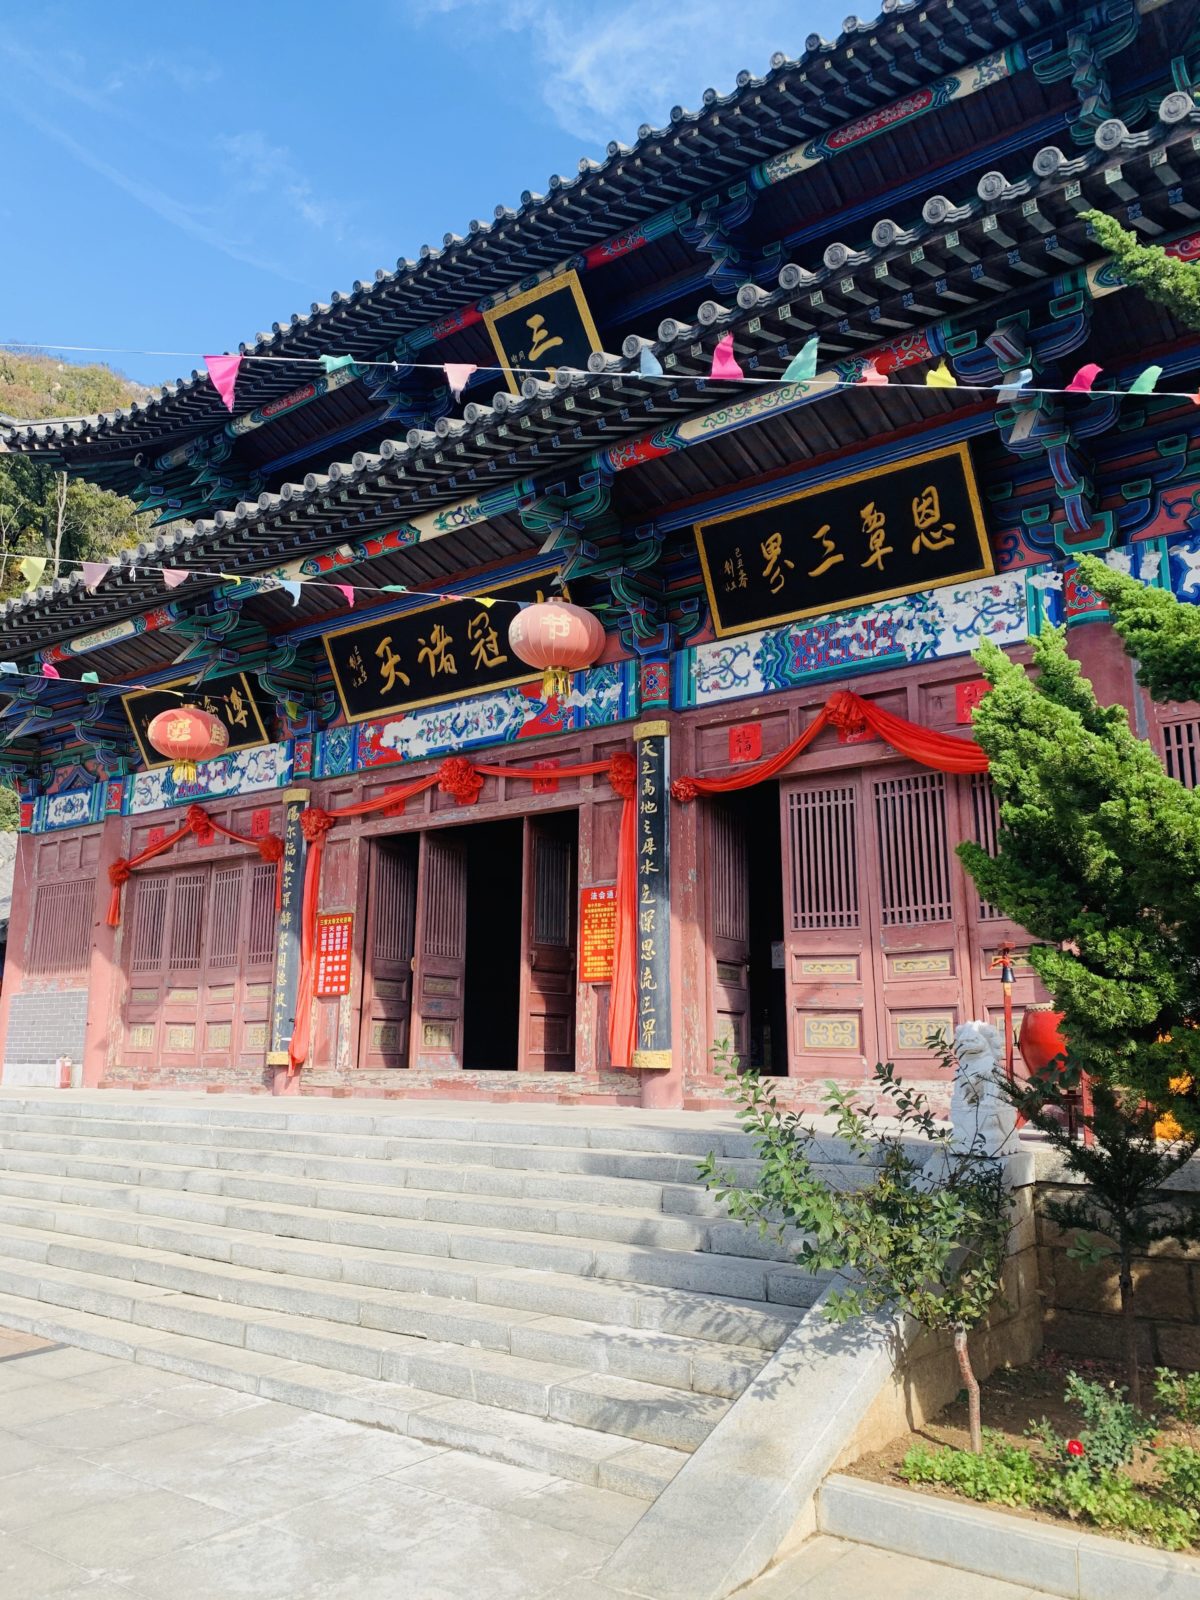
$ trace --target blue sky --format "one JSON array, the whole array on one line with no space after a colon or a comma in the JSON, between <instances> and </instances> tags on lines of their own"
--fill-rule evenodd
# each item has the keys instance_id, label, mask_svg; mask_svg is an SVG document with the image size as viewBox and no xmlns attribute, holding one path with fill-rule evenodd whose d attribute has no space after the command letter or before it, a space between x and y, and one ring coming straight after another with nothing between
<instances>
[{"instance_id":1,"label":"blue sky","mask_svg":"<svg viewBox=\"0 0 1200 1600\"><path fill-rule=\"evenodd\" d=\"M408 254L545 184L553 172L572 173L581 155L600 156L610 137L632 142L640 123L664 126L673 103L695 108L707 85L726 92L742 67L761 74L775 49L798 56L810 32L836 37L847 8L825 0L345 0L104 0L100 3L0 0L0 145L6 156L0 191L0 339L197 353L103 357L138 381L154 384L190 371L203 351L222 350Z\"/></svg>"}]
</instances>

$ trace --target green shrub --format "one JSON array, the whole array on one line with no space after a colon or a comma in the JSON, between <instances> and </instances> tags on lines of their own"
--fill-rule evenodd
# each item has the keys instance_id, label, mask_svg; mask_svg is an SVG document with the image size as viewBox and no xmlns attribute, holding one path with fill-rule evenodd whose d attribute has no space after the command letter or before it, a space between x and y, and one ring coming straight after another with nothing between
<instances>
[{"instance_id":1,"label":"green shrub","mask_svg":"<svg viewBox=\"0 0 1200 1600\"><path fill-rule=\"evenodd\" d=\"M1155 1399L1160 1407L1177 1417L1186 1424L1200 1424L1200 1373L1181 1374L1168 1368L1157 1368L1156 1372Z\"/></svg>"},{"instance_id":2,"label":"green shrub","mask_svg":"<svg viewBox=\"0 0 1200 1600\"><path fill-rule=\"evenodd\" d=\"M1073 1372L1068 1375L1064 1400L1078 1407L1085 1423L1073 1441L1060 1436L1045 1420L1031 1431L1063 1466L1097 1477L1131 1464L1139 1453L1145 1454L1157 1430L1156 1424L1124 1400L1125 1391L1113 1383L1101 1383L1084 1379Z\"/></svg>"},{"instance_id":3,"label":"green shrub","mask_svg":"<svg viewBox=\"0 0 1200 1600\"><path fill-rule=\"evenodd\" d=\"M1080 1466L1047 1478L1045 1485L1047 1496L1041 1503L1049 1509L1055 1508L1074 1518L1082 1516L1099 1528L1132 1534L1166 1549L1183 1549L1194 1543L1200 1531L1200 1514L1192 1507L1173 1504L1153 1493L1140 1489L1125 1475L1113 1471L1094 1476Z\"/></svg>"},{"instance_id":4,"label":"green shrub","mask_svg":"<svg viewBox=\"0 0 1200 1600\"><path fill-rule=\"evenodd\" d=\"M1200 1508L1200 1450L1185 1445L1166 1445L1160 1452L1158 1458L1160 1478L1164 1492L1172 1500L1182 1505Z\"/></svg>"},{"instance_id":5,"label":"green shrub","mask_svg":"<svg viewBox=\"0 0 1200 1600\"><path fill-rule=\"evenodd\" d=\"M979 1454L957 1450L929 1451L925 1446L916 1446L907 1453L899 1469L900 1476L910 1483L940 1484L976 1501L1012 1506L1028 1507L1038 1503L1040 1468L1026 1448L1001 1444L990 1431L985 1431L983 1452Z\"/></svg>"}]
</instances>

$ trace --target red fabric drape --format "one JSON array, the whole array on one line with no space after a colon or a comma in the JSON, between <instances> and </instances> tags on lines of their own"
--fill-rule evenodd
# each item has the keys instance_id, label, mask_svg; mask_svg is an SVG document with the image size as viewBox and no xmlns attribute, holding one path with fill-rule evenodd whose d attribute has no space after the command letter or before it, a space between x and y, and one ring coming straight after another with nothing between
<instances>
[{"instance_id":1,"label":"red fabric drape","mask_svg":"<svg viewBox=\"0 0 1200 1600\"><path fill-rule=\"evenodd\" d=\"M630 753L619 753L610 758L567 766L518 768L474 762L463 755L445 759L435 773L407 784L391 786L374 799L331 810L311 806L301 813L301 825L309 844L301 911L301 963L295 1019L289 1054L291 1072L303 1065L309 1050L315 964L316 923L325 837L335 821L384 811L436 785L463 805L475 803L487 776L533 780L550 776L560 779L605 774L623 801L616 895L618 951L624 937L624 963L615 955L610 1016L610 1052L614 1065L630 1065L636 1004L634 948L636 905L634 762ZM627 1018L628 1042L614 1034L614 1018ZM629 839L628 860L623 846L626 833Z\"/></svg>"},{"instance_id":2,"label":"red fabric drape","mask_svg":"<svg viewBox=\"0 0 1200 1600\"><path fill-rule=\"evenodd\" d=\"M282 860L284 851L283 840L272 833L258 839L234 832L209 815L197 803L188 807L183 824L171 833L131 858L118 858L108 869L111 887L110 902L106 921L109 927L119 926L121 918L121 891L134 869L170 849L190 832L195 834L200 844L209 844L216 833L236 842L254 846L263 861L276 864L276 912L282 908Z\"/></svg>"},{"instance_id":3,"label":"red fabric drape","mask_svg":"<svg viewBox=\"0 0 1200 1600\"><path fill-rule=\"evenodd\" d=\"M965 773L987 772L989 762L984 750L973 740L940 733L900 717L849 691L838 691L831 695L814 719L795 740L774 755L719 778L681 777L672 783L673 798L687 804L702 794L720 794L746 788L779 775L807 748L822 730L830 725L851 733L871 731L907 757L942 772Z\"/></svg>"}]
</instances>

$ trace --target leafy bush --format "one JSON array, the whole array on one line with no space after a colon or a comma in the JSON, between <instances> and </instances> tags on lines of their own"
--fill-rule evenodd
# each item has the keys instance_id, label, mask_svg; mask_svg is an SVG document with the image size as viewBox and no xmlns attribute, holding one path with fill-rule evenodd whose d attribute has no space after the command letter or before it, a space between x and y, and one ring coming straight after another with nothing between
<instances>
[{"instance_id":1,"label":"leafy bush","mask_svg":"<svg viewBox=\"0 0 1200 1600\"><path fill-rule=\"evenodd\" d=\"M1155 1399L1159 1406L1186 1424L1200 1424L1200 1373L1181 1374L1168 1368L1157 1368L1156 1372Z\"/></svg>"},{"instance_id":2,"label":"leafy bush","mask_svg":"<svg viewBox=\"0 0 1200 1600\"><path fill-rule=\"evenodd\" d=\"M1159 1471L1164 1490L1172 1499L1184 1505L1200 1506L1200 1450L1185 1445L1165 1445L1159 1454Z\"/></svg>"},{"instance_id":3,"label":"leafy bush","mask_svg":"<svg viewBox=\"0 0 1200 1600\"><path fill-rule=\"evenodd\" d=\"M1124 1471L1139 1453L1149 1454L1156 1424L1128 1404L1118 1386L1084 1380L1072 1372L1067 1379L1066 1400L1079 1408L1084 1425L1074 1440L1061 1437L1046 1421L1030 1431L1047 1449L1050 1459L1041 1458L1026 1446L1009 1445L993 1431L984 1434L982 1454L955 1449L932 1451L921 1445L908 1451L898 1473L910 1484L938 1484L975 1501L1047 1511L1172 1550L1186 1549L1200 1542L1200 1450L1169 1444L1158 1453L1156 1482L1137 1485Z\"/></svg>"},{"instance_id":4,"label":"leafy bush","mask_svg":"<svg viewBox=\"0 0 1200 1600\"><path fill-rule=\"evenodd\" d=\"M1016 1507L1028 1507L1038 1504L1041 1469L1026 1447L1003 1445L989 1429L984 1434L983 1451L979 1454L957 1450L929 1451L925 1446L916 1446L907 1453L900 1467L900 1474L907 1482L943 1485L973 1500Z\"/></svg>"},{"instance_id":5,"label":"leafy bush","mask_svg":"<svg viewBox=\"0 0 1200 1600\"><path fill-rule=\"evenodd\" d=\"M875 1079L892 1126L832 1082L825 1087L824 1106L836 1123L836 1135L866 1182L848 1184L841 1173L831 1178L813 1130L798 1112L780 1109L773 1082L719 1046L716 1054L743 1128L753 1138L761 1170L752 1185L742 1185L710 1154L700 1165L700 1175L734 1216L793 1246L798 1263L812 1272L841 1272L848 1278L826 1297L825 1312L835 1322L892 1307L932 1330L952 1333L959 1366L968 1393L973 1448L980 1449L979 1386L970 1361L967 1337L998 1299L1012 1221L1012 1196L1004 1185L1003 1163L987 1155L979 1135L964 1149L939 1122L925 1096L904 1086L891 1063L876 1066ZM955 1058L942 1041L936 1052L943 1067L952 1072Z\"/></svg>"},{"instance_id":6,"label":"leafy bush","mask_svg":"<svg viewBox=\"0 0 1200 1600\"><path fill-rule=\"evenodd\" d=\"M1064 1399L1080 1408L1085 1424L1073 1441L1062 1438L1045 1420L1033 1431L1052 1455L1064 1465L1097 1477L1131 1464L1139 1453L1145 1454L1157 1430L1155 1422L1138 1411L1124 1399L1125 1391L1112 1383L1101 1383L1084 1379L1073 1372L1068 1376Z\"/></svg>"}]
</instances>

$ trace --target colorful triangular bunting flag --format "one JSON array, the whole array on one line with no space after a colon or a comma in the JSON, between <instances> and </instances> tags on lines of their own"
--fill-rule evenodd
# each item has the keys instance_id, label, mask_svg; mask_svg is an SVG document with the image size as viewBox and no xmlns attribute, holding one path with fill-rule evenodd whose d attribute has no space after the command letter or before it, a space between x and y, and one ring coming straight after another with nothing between
<instances>
[{"instance_id":1,"label":"colorful triangular bunting flag","mask_svg":"<svg viewBox=\"0 0 1200 1600\"><path fill-rule=\"evenodd\" d=\"M871 358L865 362L857 380L864 385L886 385L889 381L887 374L880 370L877 358Z\"/></svg>"},{"instance_id":2,"label":"colorful triangular bunting flag","mask_svg":"<svg viewBox=\"0 0 1200 1600\"><path fill-rule=\"evenodd\" d=\"M81 676L81 681L93 684L99 683L98 673L94 671L84 671Z\"/></svg>"},{"instance_id":3,"label":"colorful triangular bunting flag","mask_svg":"<svg viewBox=\"0 0 1200 1600\"><path fill-rule=\"evenodd\" d=\"M226 409L232 412L234 407L234 397L236 382L242 359L241 355L205 355L203 359L211 380Z\"/></svg>"},{"instance_id":4,"label":"colorful triangular bunting flag","mask_svg":"<svg viewBox=\"0 0 1200 1600\"><path fill-rule=\"evenodd\" d=\"M664 375L664 370L661 363L648 345L643 345L639 351L638 366L638 371L641 376L655 377Z\"/></svg>"},{"instance_id":5,"label":"colorful triangular bunting flag","mask_svg":"<svg viewBox=\"0 0 1200 1600\"><path fill-rule=\"evenodd\" d=\"M318 358L326 375L345 369L354 365L354 357L350 355L340 355L336 356L323 354Z\"/></svg>"},{"instance_id":6,"label":"colorful triangular bunting flag","mask_svg":"<svg viewBox=\"0 0 1200 1600\"><path fill-rule=\"evenodd\" d=\"M18 664L13 661L0 661L0 674L7 675L19 675L19 671Z\"/></svg>"},{"instance_id":7,"label":"colorful triangular bunting flag","mask_svg":"<svg viewBox=\"0 0 1200 1600\"><path fill-rule=\"evenodd\" d=\"M710 377L716 379L742 380L745 375L734 354L734 342L732 334L726 334L718 341L713 354Z\"/></svg>"},{"instance_id":8,"label":"colorful triangular bunting flag","mask_svg":"<svg viewBox=\"0 0 1200 1600\"><path fill-rule=\"evenodd\" d=\"M354 603L355 590L351 585L338 583L332 586L337 588L341 593L347 606L353 609Z\"/></svg>"},{"instance_id":9,"label":"colorful triangular bunting flag","mask_svg":"<svg viewBox=\"0 0 1200 1600\"><path fill-rule=\"evenodd\" d=\"M957 381L943 358L936 367L926 373L926 385L932 388L950 388L957 387Z\"/></svg>"},{"instance_id":10,"label":"colorful triangular bunting flag","mask_svg":"<svg viewBox=\"0 0 1200 1600\"><path fill-rule=\"evenodd\" d=\"M47 565L47 557L26 556L17 561L16 565L17 569L25 579L29 590L37 588L41 581Z\"/></svg>"},{"instance_id":11,"label":"colorful triangular bunting flag","mask_svg":"<svg viewBox=\"0 0 1200 1600\"><path fill-rule=\"evenodd\" d=\"M443 369L448 385L455 400L459 400L473 374L478 370L476 364L466 363L444 363Z\"/></svg>"},{"instance_id":12,"label":"colorful triangular bunting flag","mask_svg":"<svg viewBox=\"0 0 1200 1600\"><path fill-rule=\"evenodd\" d=\"M819 346L819 338L814 336L807 341L797 355L793 357L782 376L782 382L800 382L812 380L816 375Z\"/></svg>"},{"instance_id":13,"label":"colorful triangular bunting flag","mask_svg":"<svg viewBox=\"0 0 1200 1600\"><path fill-rule=\"evenodd\" d=\"M1103 369L1098 363L1088 363L1081 367L1066 387L1066 392L1086 393L1091 392L1096 378Z\"/></svg>"},{"instance_id":14,"label":"colorful triangular bunting flag","mask_svg":"<svg viewBox=\"0 0 1200 1600\"><path fill-rule=\"evenodd\" d=\"M281 580L279 582L279 587L290 595L293 607L299 606L302 583L298 580Z\"/></svg>"},{"instance_id":15,"label":"colorful triangular bunting flag","mask_svg":"<svg viewBox=\"0 0 1200 1600\"><path fill-rule=\"evenodd\" d=\"M86 588L93 592L106 577L111 569L110 564L102 562L83 561L81 564L82 572Z\"/></svg>"},{"instance_id":16,"label":"colorful triangular bunting flag","mask_svg":"<svg viewBox=\"0 0 1200 1600\"><path fill-rule=\"evenodd\" d=\"M42 677L50 679L59 679L61 675L57 668L52 664L48 662L43 662L40 671Z\"/></svg>"},{"instance_id":17,"label":"colorful triangular bunting flag","mask_svg":"<svg viewBox=\"0 0 1200 1600\"><path fill-rule=\"evenodd\" d=\"M187 569L176 569L163 567L161 573L165 587L174 588L178 586L188 577Z\"/></svg>"},{"instance_id":18,"label":"colorful triangular bunting flag","mask_svg":"<svg viewBox=\"0 0 1200 1600\"><path fill-rule=\"evenodd\" d=\"M1150 365L1133 381L1127 392L1131 394L1152 394L1163 371L1162 365Z\"/></svg>"}]
</instances>

